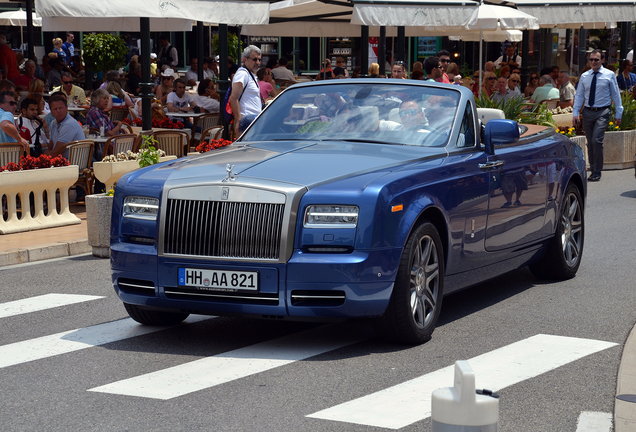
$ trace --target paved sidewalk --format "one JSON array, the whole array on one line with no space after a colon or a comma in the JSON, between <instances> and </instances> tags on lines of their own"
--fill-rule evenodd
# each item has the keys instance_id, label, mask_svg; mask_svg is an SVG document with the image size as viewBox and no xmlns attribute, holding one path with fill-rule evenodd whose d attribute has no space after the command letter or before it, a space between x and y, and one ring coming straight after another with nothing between
<instances>
[{"instance_id":1,"label":"paved sidewalk","mask_svg":"<svg viewBox=\"0 0 636 432\"><path fill-rule=\"evenodd\" d=\"M92 249L87 243L86 218L85 207L71 204L71 211L81 219L81 224L63 227L46 229L14 234L0 235L0 267L42 260L82 254L91 253ZM615 405L614 410L614 432L636 432L636 328L634 328L626 341L618 374Z\"/></svg>"},{"instance_id":2,"label":"paved sidewalk","mask_svg":"<svg viewBox=\"0 0 636 432\"><path fill-rule=\"evenodd\" d=\"M44 229L12 234L0 235L0 267L61 257L89 253L93 250L87 243L86 214L84 205L70 204L70 211L82 220L80 224L61 227Z\"/></svg>"}]
</instances>

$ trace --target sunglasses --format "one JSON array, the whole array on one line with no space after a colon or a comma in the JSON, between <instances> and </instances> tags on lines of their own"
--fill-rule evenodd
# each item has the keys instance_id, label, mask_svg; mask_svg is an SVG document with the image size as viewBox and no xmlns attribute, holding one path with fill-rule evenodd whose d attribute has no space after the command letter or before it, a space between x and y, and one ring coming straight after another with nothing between
<instances>
[{"instance_id":1,"label":"sunglasses","mask_svg":"<svg viewBox=\"0 0 636 432\"><path fill-rule=\"evenodd\" d=\"M486 79L488 80L494 80L497 78L493 77L489 77L489 78Z\"/></svg>"},{"instance_id":2,"label":"sunglasses","mask_svg":"<svg viewBox=\"0 0 636 432\"><path fill-rule=\"evenodd\" d=\"M436 68L441 69L443 68L441 67L443 66L439 65L437 66L436 67Z\"/></svg>"},{"instance_id":3,"label":"sunglasses","mask_svg":"<svg viewBox=\"0 0 636 432\"><path fill-rule=\"evenodd\" d=\"M472 78L478 79L479 77L479 75L476 75Z\"/></svg>"},{"instance_id":4,"label":"sunglasses","mask_svg":"<svg viewBox=\"0 0 636 432\"><path fill-rule=\"evenodd\" d=\"M538 79L538 77L536 76L532 76L531 79L532 80Z\"/></svg>"},{"instance_id":5,"label":"sunglasses","mask_svg":"<svg viewBox=\"0 0 636 432\"><path fill-rule=\"evenodd\" d=\"M5 103L9 104L11 106L15 106L18 104L14 101L5 101Z\"/></svg>"},{"instance_id":6,"label":"sunglasses","mask_svg":"<svg viewBox=\"0 0 636 432\"><path fill-rule=\"evenodd\" d=\"M441 59L439 60L443 63L450 63L450 59Z\"/></svg>"},{"instance_id":7,"label":"sunglasses","mask_svg":"<svg viewBox=\"0 0 636 432\"><path fill-rule=\"evenodd\" d=\"M394 64L392 65L397 65L402 66L404 65L404 61L396 61L392 63Z\"/></svg>"},{"instance_id":8,"label":"sunglasses","mask_svg":"<svg viewBox=\"0 0 636 432\"><path fill-rule=\"evenodd\" d=\"M63 84L71 84L74 82L72 81L62 81Z\"/></svg>"},{"instance_id":9,"label":"sunglasses","mask_svg":"<svg viewBox=\"0 0 636 432\"><path fill-rule=\"evenodd\" d=\"M602 60L599 58L590 58L589 61L592 62L599 62Z\"/></svg>"},{"instance_id":10,"label":"sunglasses","mask_svg":"<svg viewBox=\"0 0 636 432\"><path fill-rule=\"evenodd\" d=\"M253 61L256 62L261 62L261 58L248 58L248 59Z\"/></svg>"},{"instance_id":11,"label":"sunglasses","mask_svg":"<svg viewBox=\"0 0 636 432\"><path fill-rule=\"evenodd\" d=\"M419 111L420 113L421 111L417 109L411 109L407 110L401 111L399 113L399 116L403 118L409 116L413 116L418 115Z\"/></svg>"},{"instance_id":12,"label":"sunglasses","mask_svg":"<svg viewBox=\"0 0 636 432\"><path fill-rule=\"evenodd\" d=\"M516 83L520 82L520 80L509 80L512 82Z\"/></svg>"},{"instance_id":13,"label":"sunglasses","mask_svg":"<svg viewBox=\"0 0 636 432\"><path fill-rule=\"evenodd\" d=\"M174 77L163 77L163 80L169 80L173 78Z\"/></svg>"}]
</instances>

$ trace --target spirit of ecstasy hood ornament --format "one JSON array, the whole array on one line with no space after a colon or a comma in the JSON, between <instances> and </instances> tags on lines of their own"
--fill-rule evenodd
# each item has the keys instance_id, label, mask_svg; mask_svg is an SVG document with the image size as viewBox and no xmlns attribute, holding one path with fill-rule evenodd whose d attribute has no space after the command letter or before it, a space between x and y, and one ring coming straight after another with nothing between
<instances>
[{"instance_id":1,"label":"spirit of ecstasy hood ornament","mask_svg":"<svg viewBox=\"0 0 636 432\"><path fill-rule=\"evenodd\" d=\"M222 182L233 182L237 179L234 177L238 175L237 174L232 172L234 165L226 164L227 177L222 180Z\"/></svg>"}]
</instances>

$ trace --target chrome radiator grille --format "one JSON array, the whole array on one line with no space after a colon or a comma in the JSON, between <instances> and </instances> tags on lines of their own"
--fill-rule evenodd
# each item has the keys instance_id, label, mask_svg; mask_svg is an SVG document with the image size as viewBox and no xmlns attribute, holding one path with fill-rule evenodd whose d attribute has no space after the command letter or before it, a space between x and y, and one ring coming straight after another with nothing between
<instances>
[{"instance_id":1,"label":"chrome radiator grille","mask_svg":"<svg viewBox=\"0 0 636 432\"><path fill-rule=\"evenodd\" d=\"M284 204L168 199L164 227L164 253L172 254L232 258L279 259L284 210Z\"/></svg>"}]
</instances>

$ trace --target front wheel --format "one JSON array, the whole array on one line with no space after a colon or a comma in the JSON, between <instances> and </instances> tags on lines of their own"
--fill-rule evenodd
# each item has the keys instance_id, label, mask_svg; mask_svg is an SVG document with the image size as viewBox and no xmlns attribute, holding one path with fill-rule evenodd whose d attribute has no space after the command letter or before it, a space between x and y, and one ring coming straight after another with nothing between
<instances>
[{"instance_id":1,"label":"front wheel","mask_svg":"<svg viewBox=\"0 0 636 432\"><path fill-rule=\"evenodd\" d=\"M585 230L583 204L579 190L574 184L570 184L566 190L561 207L561 211L555 235L551 241L543 258L529 267L534 275L542 279L565 280L573 278L576 274L579 268L583 251Z\"/></svg>"},{"instance_id":2,"label":"front wheel","mask_svg":"<svg viewBox=\"0 0 636 432\"><path fill-rule=\"evenodd\" d=\"M142 324L154 326L169 326L178 324L185 320L190 315L187 313L175 313L145 309L135 305L124 303L124 306L127 312L132 319Z\"/></svg>"},{"instance_id":3,"label":"front wheel","mask_svg":"<svg viewBox=\"0 0 636 432\"><path fill-rule=\"evenodd\" d=\"M442 302L444 279L444 256L440 237L434 225L427 220L415 227L409 238L404 249L390 302L384 315L374 320L374 327L380 337L392 341L409 344L422 344L430 339L439 316Z\"/></svg>"}]
</instances>

